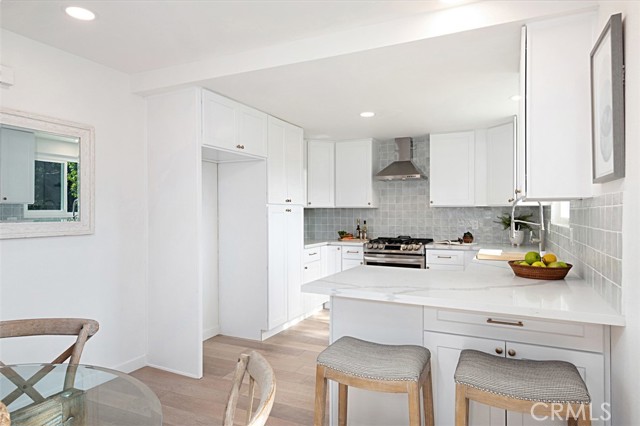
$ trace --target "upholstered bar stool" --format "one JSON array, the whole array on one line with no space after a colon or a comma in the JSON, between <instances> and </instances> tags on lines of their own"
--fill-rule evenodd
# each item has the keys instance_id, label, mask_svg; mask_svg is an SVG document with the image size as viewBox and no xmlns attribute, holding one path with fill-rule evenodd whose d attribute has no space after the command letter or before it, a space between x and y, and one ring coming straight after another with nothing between
<instances>
[{"instance_id":1,"label":"upholstered bar stool","mask_svg":"<svg viewBox=\"0 0 640 426\"><path fill-rule=\"evenodd\" d=\"M530 413L538 417L558 418L567 419L568 426L591 426L590 397L587 388L576 367L571 363L560 361L540 361L503 358L473 350L462 350L454 376L456 384L456 426L467 426L469 421L469 401L473 400L497 408L524 413Z\"/></svg>"},{"instance_id":2,"label":"upholstered bar stool","mask_svg":"<svg viewBox=\"0 0 640 426\"><path fill-rule=\"evenodd\" d=\"M429 350L423 347L414 345L385 345L361 340L347 336L339 339L323 351L317 359L315 407L314 426L323 426L326 405L327 379L338 382L339 386L338 408L339 426L345 426L347 419L348 386L373 391L396 393L407 393L410 426L421 426L420 393L421 389L424 408L424 420L426 426L434 426L432 391Z\"/></svg>"}]
</instances>

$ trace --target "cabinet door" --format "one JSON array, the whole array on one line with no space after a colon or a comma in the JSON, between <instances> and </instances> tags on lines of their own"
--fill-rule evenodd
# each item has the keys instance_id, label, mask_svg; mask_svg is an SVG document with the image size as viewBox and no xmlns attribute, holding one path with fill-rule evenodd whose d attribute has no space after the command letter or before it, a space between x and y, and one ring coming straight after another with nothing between
<instances>
[{"instance_id":1,"label":"cabinet door","mask_svg":"<svg viewBox=\"0 0 640 426\"><path fill-rule=\"evenodd\" d=\"M334 274L342 271L342 247L329 245L330 246L326 246L326 263L325 261L326 269L323 275L326 276Z\"/></svg>"},{"instance_id":2,"label":"cabinet door","mask_svg":"<svg viewBox=\"0 0 640 426\"><path fill-rule=\"evenodd\" d=\"M336 207L375 207L375 202L373 198L373 186L372 165L373 159L372 154L373 144L373 140L359 140L357 141L351 141L337 142L335 148L335 201Z\"/></svg>"},{"instance_id":3,"label":"cabinet door","mask_svg":"<svg viewBox=\"0 0 640 426\"><path fill-rule=\"evenodd\" d=\"M473 206L475 202L475 182L474 178L475 170L475 160L474 131L456 133L434 134L430 136L430 206Z\"/></svg>"},{"instance_id":4,"label":"cabinet door","mask_svg":"<svg viewBox=\"0 0 640 426\"><path fill-rule=\"evenodd\" d=\"M261 157L267 157L267 114L241 104L236 104L237 124L237 141L235 148L246 153Z\"/></svg>"},{"instance_id":5,"label":"cabinet door","mask_svg":"<svg viewBox=\"0 0 640 426\"><path fill-rule=\"evenodd\" d=\"M494 354L498 351L504 356L505 342L500 340L485 339L441 333L429 332L424 332L424 345L431 351L431 361L434 401L435 424L443 426L453 426L455 422L455 388L454 375L460 353L463 349L471 349ZM475 426L505 426L505 411L490 407L486 405L470 402L470 419L469 424Z\"/></svg>"},{"instance_id":6,"label":"cabinet door","mask_svg":"<svg viewBox=\"0 0 640 426\"><path fill-rule=\"evenodd\" d=\"M203 145L204 145L236 151L237 139L236 131L237 125L236 121L237 117L236 102L205 90L202 94Z\"/></svg>"},{"instance_id":7,"label":"cabinet door","mask_svg":"<svg viewBox=\"0 0 640 426\"><path fill-rule=\"evenodd\" d=\"M564 200L588 197L592 196L591 141L590 78L590 53L593 43L595 13L588 13L527 24L526 39L526 141L526 193L529 200Z\"/></svg>"},{"instance_id":8,"label":"cabinet door","mask_svg":"<svg viewBox=\"0 0 640 426\"><path fill-rule=\"evenodd\" d=\"M35 152L36 148L35 135L31 132L17 130L2 127L0 130L0 204L34 204Z\"/></svg>"},{"instance_id":9,"label":"cabinet door","mask_svg":"<svg viewBox=\"0 0 640 426\"><path fill-rule=\"evenodd\" d=\"M487 129L487 204L490 206L506 206L511 205L514 197L514 174L515 126L515 118L513 122L493 127Z\"/></svg>"},{"instance_id":10,"label":"cabinet door","mask_svg":"<svg viewBox=\"0 0 640 426\"><path fill-rule=\"evenodd\" d=\"M304 205L305 194L304 185L304 170L303 129L299 127L286 123L285 132L284 148L285 168L287 191L287 198L291 204Z\"/></svg>"},{"instance_id":11,"label":"cabinet door","mask_svg":"<svg viewBox=\"0 0 640 426\"><path fill-rule=\"evenodd\" d=\"M302 253L301 248L304 244L304 238L303 231L304 227L303 210L302 206L285 206L286 224L285 237L286 241L287 295L287 316L289 321L303 314L303 308L301 286L303 281L302 270Z\"/></svg>"},{"instance_id":12,"label":"cabinet door","mask_svg":"<svg viewBox=\"0 0 640 426\"><path fill-rule=\"evenodd\" d=\"M335 169L334 165L335 151L335 143L324 141L308 141L307 146L307 203L308 207L335 207Z\"/></svg>"},{"instance_id":13,"label":"cabinet door","mask_svg":"<svg viewBox=\"0 0 640 426\"><path fill-rule=\"evenodd\" d=\"M506 342L506 356L521 359L546 360L558 360L570 362L576 366L586 384L592 400L593 420L591 425L602 426L606 423L602 419L608 417L608 413L603 412L605 375L604 366L604 355L596 353L516 343ZM507 412L507 425L512 426L536 426L567 425L566 421L548 419L544 420L537 419L527 414ZM606 405L604 408L609 409Z\"/></svg>"},{"instance_id":14,"label":"cabinet door","mask_svg":"<svg viewBox=\"0 0 640 426\"><path fill-rule=\"evenodd\" d=\"M343 257L342 262L342 269L343 271L357 267L364 264L363 260L351 259L344 259Z\"/></svg>"},{"instance_id":15,"label":"cabinet door","mask_svg":"<svg viewBox=\"0 0 640 426\"><path fill-rule=\"evenodd\" d=\"M289 204L304 205L303 147L303 130L298 127L269 116L268 135L268 157L267 161L268 179L268 202L275 204Z\"/></svg>"},{"instance_id":16,"label":"cabinet door","mask_svg":"<svg viewBox=\"0 0 640 426\"><path fill-rule=\"evenodd\" d=\"M287 276L288 272L287 265L287 250L288 246L286 238L287 224L287 214L285 206L268 205L268 253L269 257L268 264L268 327L271 329L286 322L288 317L288 313Z\"/></svg>"}]
</instances>

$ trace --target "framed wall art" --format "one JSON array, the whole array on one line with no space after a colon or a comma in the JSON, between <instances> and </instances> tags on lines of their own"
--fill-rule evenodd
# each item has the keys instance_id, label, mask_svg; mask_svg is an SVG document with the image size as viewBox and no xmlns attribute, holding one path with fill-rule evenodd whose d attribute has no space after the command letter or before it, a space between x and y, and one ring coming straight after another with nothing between
<instances>
[{"instance_id":1,"label":"framed wall art","mask_svg":"<svg viewBox=\"0 0 640 426\"><path fill-rule=\"evenodd\" d=\"M591 74L592 140L592 159L593 183L603 183L624 177L625 173L624 70L622 17L620 13L611 16L590 54Z\"/></svg>"}]
</instances>

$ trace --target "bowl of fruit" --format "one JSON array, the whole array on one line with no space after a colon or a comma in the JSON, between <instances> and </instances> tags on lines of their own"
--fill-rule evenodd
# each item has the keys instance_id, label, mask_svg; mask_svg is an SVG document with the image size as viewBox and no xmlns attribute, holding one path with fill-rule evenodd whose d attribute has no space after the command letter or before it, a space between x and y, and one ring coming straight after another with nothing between
<instances>
[{"instance_id":1,"label":"bowl of fruit","mask_svg":"<svg viewBox=\"0 0 640 426\"><path fill-rule=\"evenodd\" d=\"M514 273L517 276L525 278L547 280L560 280L565 278L572 266L572 265L558 260L556 256L552 253L548 253L541 257L538 252L531 251L525 254L525 259L521 261L517 260L508 262Z\"/></svg>"},{"instance_id":2,"label":"bowl of fruit","mask_svg":"<svg viewBox=\"0 0 640 426\"><path fill-rule=\"evenodd\" d=\"M339 231L338 230L339 239L342 240L347 240L354 239L354 237L352 233L349 233L343 230Z\"/></svg>"}]
</instances>

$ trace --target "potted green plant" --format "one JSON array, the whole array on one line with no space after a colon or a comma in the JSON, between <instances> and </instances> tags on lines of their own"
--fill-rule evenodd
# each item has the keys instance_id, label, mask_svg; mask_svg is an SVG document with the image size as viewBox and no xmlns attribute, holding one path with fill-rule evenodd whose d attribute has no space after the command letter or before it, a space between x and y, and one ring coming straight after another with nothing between
<instances>
[{"instance_id":1,"label":"potted green plant","mask_svg":"<svg viewBox=\"0 0 640 426\"><path fill-rule=\"evenodd\" d=\"M515 217L515 231L514 235L509 234L509 238L512 245L518 246L522 244L524 240L524 230L531 230L531 228L528 224L519 222L517 221L529 221L534 214L522 214ZM512 219L510 213L505 213L500 216L497 216L498 221L493 221L502 225L504 230L510 229Z\"/></svg>"}]
</instances>

